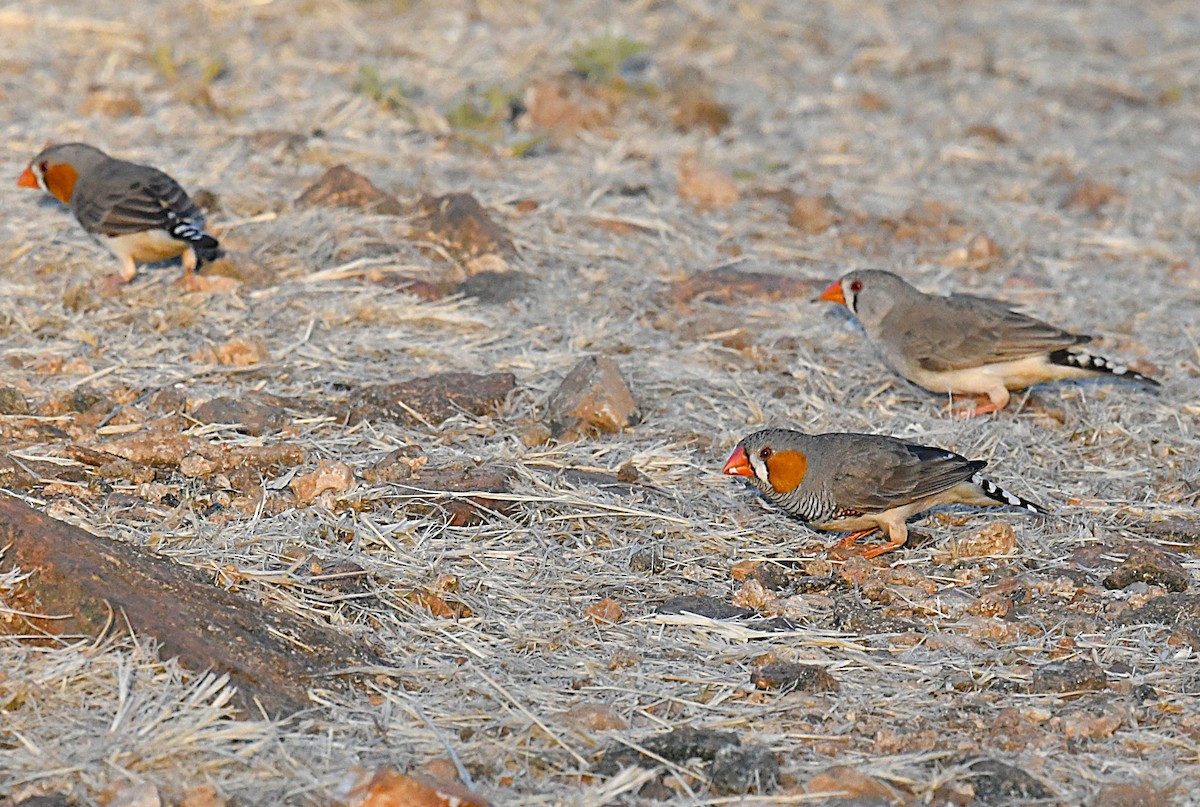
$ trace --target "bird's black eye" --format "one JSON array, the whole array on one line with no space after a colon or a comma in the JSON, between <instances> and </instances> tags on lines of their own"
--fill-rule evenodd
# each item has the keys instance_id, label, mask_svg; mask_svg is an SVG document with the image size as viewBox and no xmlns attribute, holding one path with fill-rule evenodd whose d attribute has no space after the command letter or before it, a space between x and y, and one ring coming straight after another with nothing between
<instances>
[{"instance_id":1,"label":"bird's black eye","mask_svg":"<svg viewBox=\"0 0 1200 807\"><path fill-rule=\"evenodd\" d=\"M863 284L861 280L852 280L849 286L850 291L854 293L860 292L863 288Z\"/></svg>"},{"instance_id":2,"label":"bird's black eye","mask_svg":"<svg viewBox=\"0 0 1200 807\"><path fill-rule=\"evenodd\" d=\"M38 166L41 173L44 174L48 169L48 162L43 161Z\"/></svg>"},{"instance_id":3,"label":"bird's black eye","mask_svg":"<svg viewBox=\"0 0 1200 807\"><path fill-rule=\"evenodd\" d=\"M759 457L764 460L767 460L771 456L773 452L770 447L763 447L759 452Z\"/></svg>"}]
</instances>

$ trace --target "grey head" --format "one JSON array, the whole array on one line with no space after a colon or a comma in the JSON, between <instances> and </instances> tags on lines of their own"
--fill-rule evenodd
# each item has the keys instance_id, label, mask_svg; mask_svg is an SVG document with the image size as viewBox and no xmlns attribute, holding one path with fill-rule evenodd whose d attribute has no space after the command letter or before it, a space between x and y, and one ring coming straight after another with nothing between
<instances>
[{"instance_id":1,"label":"grey head","mask_svg":"<svg viewBox=\"0 0 1200 807\"><path fill-rule=\"evenodd\" d=\"M842 304L853 314L869 334L877 333L881 325L895 307L923 297L923 293L895 274L884 270L863 269L850 272L829 286L819 299Z\"/></svg>"},{"instance_id":2,"label":"grey head","mask_svg":"<svg viewBox=\"0 0 1200 807\"><path fill-rule=\"evenodd\" d=\"M93 173L98 167L111 159L106 153L92 146L82 143L66 143L47 147L35 157L30 164L29 169L41 189L56 196L65 202L71 198L75 183L78 177ZM54 170L59 166L69 166L69 172L64 175Z\"/></svg>"}]
</instances>

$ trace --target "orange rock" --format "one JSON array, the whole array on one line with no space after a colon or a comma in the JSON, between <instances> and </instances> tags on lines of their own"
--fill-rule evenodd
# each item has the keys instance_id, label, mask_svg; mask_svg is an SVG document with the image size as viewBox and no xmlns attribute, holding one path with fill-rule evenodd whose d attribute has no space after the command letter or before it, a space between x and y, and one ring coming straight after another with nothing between
<instances>
[{"instance_id":1,"label":"orange rock","mask_svg":"<svg viewBox=\"0 0 1200 807\"><path fill-rule=\"evenodd\" d=\"M721 170L701 164L695 156L686 156L680 160L677 184L677 191L682 198L702 209L712 209L728 207L738 200L740 193L734 179Z\"/></svg>"},{"instance_id":2,"label":"orange rock","mask_svg":"<svg viewBox=\"0 0 1200 807\"><path fill-rule=\"evenodd\" d=\"M344 787L336 803L342 807L489 807L487 800L458 783L425 780L384 768L371 774L361 770L353 771L348 787Z\"/></svg>"},{"instance_id":3,"label":"orange rock","mask_svg":"<svg viewBox=\"0 0 1200 807\"><path fill-rule=\"evenodd\" d=\"M527 91L525 100L529 119L537 127L546 130L559 139L570 136L583 129L592 129L600 127L611 121L614 111L613 104L580 86L568 86L551 83L541 83L531 86Z\"/></svg>"},{"instance_id":4,"label":"orange rock","mask_svg":"<svg viewBox=\"0 0 1200 807\"><path fill-rule=\"evenodd\" d=\"M266 361L269 357L265 344L257 338L246 339L235 337L215 348L215 355L220 364L228 366L243 367L254 365Z\"/></svg>"},{"instance_id":5,"label":"orange rock","mask_svg":"<svg viewBox=\"0 0 1200 807\"><path fill-rule=\"evenodd\" d=\"M779 599L766 589L758 579L750 578L745 581L741 589L733 595L731 600L734 605L741 607L750 608L761 612L769 610L769 607Z\"/></svg>"},{"instance_id":6,"label":"orange rock","mask_svg":"<svg viewBox=\"0 0 1200 807\"><path fill-rule=\"evenodd\" d=\"M323 493L327 491L342 493L352 488L355 482L352 469L343 462L322 462L314 472L292 479L291 488L299 503L304 504L310 503Z\"/></svg>"},{"instance_id":7,"label":"orange rock","mask_svg":"<svg viewBox=\"0 0 1200 807\"><path fill-rule=\"evenodd\" d=\"M590 732L612 730L623 730L628 728L628 724L611 706L596 704L580 704L561 714L562 721L578 729Z\"/></svg>"},{"instance_id":8,"label":"orange rock","mask_svg":"<svg viewBox=\"0 0 1200 807\"><path fill-rule=\"evenodd\" d=\"M760 561L748 560L744 560L735 564L731 568L730 573L732 578L739 581L744 581L751 577L755 571L760 565Z\"/></svg>"},{"instance_id":9,"label":"orange rock","mask_svg":"<svg viewBox=\"0 0 1200 807\"><path fill-rule=\"evenodd\" d=\"M420 589L412 591L404 598L426 610L434 617L452 619L466 618L472 616L472 610L460 603L451 604L439 594L427 589Z\"/></svg>"},{"instance_id":10,"label":"orange rock","mask_svg":"<svg viewBox=\"0 0 1200 807\"><path fill-rule=\"evenodd\" d=\"M605 598L590 606L584 611L584 616L598 624L618 622L623 616L623 610L619 603L610 598Z\"/></svg>"},{"instance_id":11,"label":"orange rock","mask_svg":"<svg viewBox=\"0 0 1200 807\"><path fill-rule=\"evenodd\" d=\"M1065 207L1083 210L1092 213L1097 213L1100 209L1111 201L1120 199L1121 196L1113 184L1105 182L1094 182L1090 180L1083 180L1076 184L1065 203Z\"/></svg>"},{"instance_id":12,"label":"orange rock","mask_svg":"<svg viewBox=\"0 0 1200 807\"><path fill-rule=\"evenodd\" d=\"M558 440L573 440L589 431L615 433L634 422L637 416L637 406L616 362L606 356L589 356L577 363L547 402L547 412L553 434Z\"/></svg>"},{"instance_id":13,"label":"orange rock","mask_svg":"<svg viewBox=\"0 0 1200 807\"><path fill-rule=\"evenodd\" d=\"M835 223L835 218L829 210L827 201L824 197L816 196L799 196L793 203L788 216L788 224L811 234L817 234L827 229Z\"/></svg>"},{"instance_id":14,"label":"orange rock","mask_svg":"<svg viewBox=\"0 0 1200 807\"><path fill-rule=\"evenodd\" d=\"M850 766L834 766L812 777L805 786L805 792L811 794L819 794L849 799L861 799L866 800L879 799L891 804L899 800L899 793L884 782L864 774Z\"/></svg>"},{"instance_id":15,"label":"orange rock","mask_svg":"<svg viewBox=\"0 0 1200 807\"><path fill-rule=\"evenodd\" d=\"M934 558L939 562L946 562L969 557L1003 556L1012 554L1016 547L1016 537L1012 524L998 520L970 534L953 539L949 544L945 552L939 553Z\"/></svg>"},{"instance_id":16,"label":"orange rock","mask_svg":"<svg viewBox=\"0 0 1200 807\"><path fill-rule=\"evenodd\" d=\"M1003 256L1003 250L997 242L985 234L977 233L969 241L965 247L961 247L951 251L942 260L943 265L957 267L967 267L979 269L985 269Z\"/></svg>"},{"instance_id":17,"label":"orange rock","mask_svg":"<svg viewBox=\"0 0 1200 807\"><path fill-rule=\"evenodd\" d=\"M218 795L215 787L211 784L206 783L195 787L185 793L177 807L226 807L226 801Z\"/></svg>"},{"instance_id":18,"label":"orange rock","mask_svg":"<svg viewBox=\"0 0 1200 807\"><path fill-rule=\"evenodd\" d=\"M422 774L432 780L444 783L461 783L461 779L453 760L447 757L435 757L424 762L419 769Z\"/></svg>"},{"instance_id":19,"label":"orange rock","mask_svg":"<svg viewBox=\"0 0 1200 807\"><path fill-rule=\"evenodd\" d=\"M708 87L697 83L689 83L677 91L674 98L675 110L672 123L677 129L686 130L705 128L716 135L730 123L731 115L728 107L718 102Z\"/></svg>"}]
</instances>

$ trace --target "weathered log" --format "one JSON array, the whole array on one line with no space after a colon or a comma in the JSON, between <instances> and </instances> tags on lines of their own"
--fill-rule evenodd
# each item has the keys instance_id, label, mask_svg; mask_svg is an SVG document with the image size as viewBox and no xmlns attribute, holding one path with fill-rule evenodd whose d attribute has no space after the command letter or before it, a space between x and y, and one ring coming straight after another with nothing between
<instances>
[{"instance_id":1,"label":"weathered log","mask_svg":"<svg viewBox=\"0 0 1200 807\"><path fill-rule=\"evenodd\" d=\"M203 575L142 548L101 537L42 514L14 497L0 495L0 574L16 567L32 574L5 603L18 614L0 614L0 632L41 636L51 641L60 636L97 635L129 625L137 635L149 635L159 642L162 657L176 656L184 666L199 673L208 670L229 674L241 706L253 715L263 707L272 717L309 707L308 687L337 687L341 671L380 665L380 661L357 639L266 606L208 582Z\"/></svg>"}]
</instances>

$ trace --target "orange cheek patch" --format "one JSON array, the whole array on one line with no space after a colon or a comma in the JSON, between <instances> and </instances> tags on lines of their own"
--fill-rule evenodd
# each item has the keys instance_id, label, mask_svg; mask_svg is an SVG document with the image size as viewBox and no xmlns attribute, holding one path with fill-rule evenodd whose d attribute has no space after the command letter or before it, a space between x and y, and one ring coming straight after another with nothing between
<instances>
[{"instance_id":1,"label":"orange cheek patch","mask_svg":"<svg viewBox=\"0 0 1200 807\"><path fill-rule=\"evenodd\" d=\"M796 451L787 450L774 453L767 459L767 466L771 485L778 493L788 493L795 489L803 480L807 471L807 459L805 455Z\"/></svg>"},{"instance_id":2,"label":"orange cheek patch","mask_svg":"<svg viewBox=\"0 0 1200 807\"><path fill-rule=\"evenodd\" d=\"M57 164L48 167L44 174L44 179L46 186L53 195L65 204L69 204L77 178L77 172L70 164Z\"/></svg>"}]
</instances>

